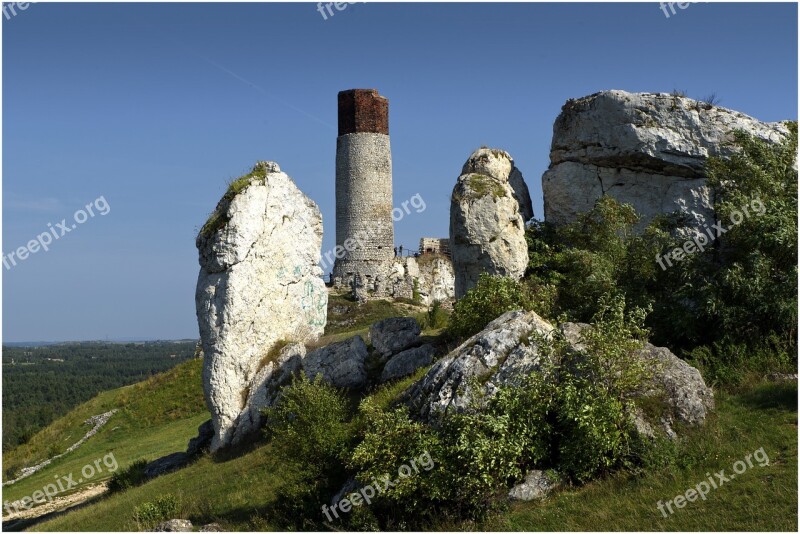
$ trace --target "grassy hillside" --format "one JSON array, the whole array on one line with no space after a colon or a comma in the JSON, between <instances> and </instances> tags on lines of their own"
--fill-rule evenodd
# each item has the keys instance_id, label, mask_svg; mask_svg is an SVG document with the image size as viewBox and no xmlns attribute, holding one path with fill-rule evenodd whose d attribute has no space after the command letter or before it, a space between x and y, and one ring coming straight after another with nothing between
<instances>
[{"instance_id":1,"label":"grassy hillside","mask_svg":"<svg viewBox=\"0 0 800 534\"><path fill-rule=\"evenodd\" d=\"M651 470L639 476L629 474L595 482L581 488L565 488L543 503L520 503L499 511L483 524L431 524L430 529L565 530L797 530L797 384L777 385L764 383L735 394L720 394L718 411L705 428L689 434L676 452L677 467ZM281 466L276 463L269 443L260 442L251 450L231 459L205 457L181 471L160 477L144 485L104 499L97 503L38 525L36 530L55 531L137 529L131 513L136 506L167 494L176 496L180 504L179 516L190 519L196 525L216 521L231 530L274 530L282 527L271 522L271 511L277 490L282 483ZM765 467L756 466L708 495L707 500L692 503L665 519L656 507L657 501L671 499L706 479L705 473L732 469L730 465L763 446L771 462Z\"/></svg>"},{"instance_id":2,"label":"grassy hillside","mask_svg":"<svg viewBox=\"0 0 800 534\"><path fill-rule=\"evenodd\" d=\"M194 357L196 341L185 340L172 342L164 341L128 343L85 342L63 343L34 347L2 347L3 373L2 403L3 409L3 451L7 452L21 443L25 443L37 432L82 403L88 401L100 392L140 382L158 373L164 372Z\"/></svg>"},{"instance_id":3,"label":"grassy hillside","mask_svg":"<svg viewBox=\"0 0 800 534\"><path fill-rule=\"evenodd\" d=\"M4 473L14 472L23 467L33 465L62 452L82 437L91 427L83 423L90 417L115 409L119 410L98 433L76 450L55 461L44 469L12 485L3 488L3 500L12 501L29 495L53 481L55 475L64 476L72 474L75 482L82 478L81 469L112 453L119 466L123 467L140 458L152 460L170 453L184 450L189 439L195 435L197 427L209 417L203 398L201 376L202 360L196 359L184 363L170 371L153 377L141 383L101 393L91 400L81 405L34 436L30 442L11 451L3 456ZM72 491L110 478L111 474L105 467L102 472L72 488ZM4 476L4 481L11 477Z\"/></svg>"},{"instance_id":4,"label":"grassy hillside","mask_svg":"<svg viewBox=\"0 0 800 534\"><path fill-rule=\"evenodd\" d=\"M797 530L797 384L756 382L736 390L717 392L717 410L703 429L682 432L684 438L671 454L669 467L654 465L638 473L623 473L579 487L561 488L542 503L519 503L502 506L481 523L453 523L442 517L427 527L435 530ZM19 483L3 489L3 500L13 500L32 493L58 476L74 472L76 481L82 467L113 453L121 469L142 458L150 460L184 449L200 423L209 418L202 397L201 360L193 360L142 383L103 393L61 418L22 447L4 456L4 467L30 465L76 442L90 427L81 424L89 417L116 408L120 410L98 434L81 448ZM204 456L188 467L120 493L104 496L85 506L29 527L38 531L120 531L140 529L132 514L136 507L165 496L173 496L179 505L175 516L190 519L196 526L218 521L226 530L280 530L284 528L275 512L278 494L288 479L272 444L262 438L245 448L219 457ZM399 303L377 302L360 309L345 299L334 297L330 308L338 307L324 342L366 332L369 324L382 317L419 314L423 310ZM672 499L723 468L730 472L733 463L762 447L771 461L767 467L754 467L708 495L707 500L694 502L664 518L656 503ZM378 393L382 404L386 403L416 378L412 377ZM106 471L79 486L109 478Z\"/></svg>"}]
</instances>

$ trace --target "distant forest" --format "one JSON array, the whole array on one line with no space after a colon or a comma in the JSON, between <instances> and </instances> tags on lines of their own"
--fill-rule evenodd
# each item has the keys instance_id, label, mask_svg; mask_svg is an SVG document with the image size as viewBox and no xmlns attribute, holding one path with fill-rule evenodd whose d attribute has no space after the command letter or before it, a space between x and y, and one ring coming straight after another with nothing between
<instances>
[{"instance_id":1,"label":"distant forest","mask_svg":"<svg viewBox=\"0 0 800 534\"><path fill-rule=\"evenodd\" d=\"M7 451L27 441L37 432L78 405L90 399L100 392L145 380L152 375L165 371L194 356L196 341L159 342L151 342L119 344L98 342L67 343L37 347L2 347L2 370L3 452Z\"/></svg>"}]
</instances>

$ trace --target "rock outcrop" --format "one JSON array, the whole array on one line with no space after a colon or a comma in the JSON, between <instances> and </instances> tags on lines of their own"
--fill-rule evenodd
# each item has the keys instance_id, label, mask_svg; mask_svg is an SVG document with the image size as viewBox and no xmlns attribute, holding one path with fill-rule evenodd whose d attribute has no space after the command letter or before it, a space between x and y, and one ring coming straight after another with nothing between
<instances>
[{"instance_id":1,"label":"rock outcrop","mask_svg":"<svg viewBox=\"0 0 800 534\"><path fill-rule=\"evenodd\" d=\"M302 342L315 339L324 329L327 312L327 293L319 266L322 231L322 220L318 206L299 190L290 178L274 162L261 162L255 166L252 173L233 182L197 238L200 266L196 295L196 307L204 358L203 378L206 401L211 412L215 435L211 447L212 451L231 443L237 422L243 411L248 411L249 389L264 360L279 341Z\"/></svg>"},{"instance_id":2,"label":"rock outcrop","mask_svg":"<svg viewBox=\"0 0 800 534\"><path fill-rule=\"evenodd\" d=\"M383 358L387 358L404 350L418 343L420 338L421 328L417 320L411 317L394 317L379 321L371 325L369 333L370 341L372 345Z\"/></svg>"},{"instance_id":3,"label":"rock outcrop","mask_svg":"<svg viewBox=\"0 0 800 534\"><path fill-rule=\"evenodd\" d=\"M411 386L401 397L423 420L431 421L451 411L463 411L471 405L473 392L466 386L473 379L485 380L487 392L492 392L498 385L519 383L527 375L540 367L543 362L543 355L536 343L527 344L520 342L535 333L546 338L555 329L534 312L513 311L502 315L493 321L482 331L469 339L435 364L422 379Z\"/></svg>"},{"instance_id":4,"label":"rock outcrop","mask_svg":"<svg viewBox=\"0 0 800 534\"><path fill-rule=\"evenodd\" d=\"M428 306L432 305L435 300L446 304L453 301L455 297L455 280L452 261L446 255L435 253L429 253L414 257L397 257L392 265L392 269L388 277L388 285L387 294L395 298L418 298L420 304Z\"/></svg>"},{"instance_id":5,"label":"rock outcrop","mask_svg":"<svg viewBox=\"0 0 800 534\"><path fill-rule=\"evenodd\" d=\"M525 224L533 215L529 193L521 174L508 153L501 150L482 148L473 153L464 165L452 194L450 216L450 248L455 277L455 297L460 298L477 283L480 273L508 276L517 279L521 278L527 266L528 254L525 236Z\"/></svg>"},{"instance_id":6,"label":"rock outcrop","mask_svg":"<svg viewBox=\"0 0 800 534\"><path fill-rule=\"evenodd\" d=\"M411 375L419 369L431 364L433 361L435 350L432 345L428 344L419 347L408 349L397 354L390 359L385 366L382 372L380 382L385 382Z\"/></svg>"},{"instance_id":7,"label":"rock outcrop","mask_svg":"<svg viewBox=\"0 0 800 534\"><path fill-rule=\"evenodd\" d=\"M704 172L705 161L710 156L730 156L734 149L727 144L734 129L741 129L762 139L778 142L789 132L783 124L762 122L741 113L673 94L630 93L612 90L569 101L564 106L554 125L549 168L542 177L545 220L557 225L572 222L578 213L589 211L604 193L622 202L631 204L641 216L640 230L658 214L678 211L686 215L690 228L714 223L713 202Z\"/></svg>"},{"instance_id":8,"label":"rock outcrop","mask_svg":"<svg viewBox=\"0 0 800 534\"><path fill-rule=\"evenodd\" d=\"M274 403L278 396L281 388L291 382L292 378L297 375L302 367L302 361L306 354L306 347L300 343L291 343L279 350L276 359L266 362L260 370L256 372L248 387L249 394L245 408L239 416L232 440L233 445L238 443L262 427L263 420L262 410Z\"/></svg>"},{"instance_id":9,"label":"rock outcrop","mask_svg":"<svg viewBox=\"0 0 800 534\"><path fill-rule=\"evenodd\" d=\"M365 363L368 356L367 346L359 335L340 342L333 343L309 353L303 362L303 367L307 378L313 380L319 375L326 382L338 388L357 389L364 387L368 379Z\"/></svg>"},{"instance_id":10,"label":"rock outcrop","mask_svg":"<svg viewBox=\"0 0 800 534\"><path fill-rule=\"evenodd\" d=\"M527 474L525 480L511 489L508 495L509 499L513 500L524 501L540 500L547 496L552 490L557 488L560 484L558 480L554 480L546 473L540 470L533 470Z\"/></svg>"},{"instance_id":11,"label":"rock outcrop","mask_svg":"<svg viewBox=\"0 0 800 534\"><path fill-rule=\"evenodd\" d=\"M658 347L646 342L643 347L636 352L636 356L647 362L647 367L654 370L653 382L641 391L642 396L660 395L669 406L671 414L659 422L668 435L672 435L672 417L683 423L690 425L702 425L714 407L713 391L706 385L699 371L664 347ZM559 328L570 346L577 350L584 351L581 334L591 326L581 323L565 323ZM637 413L635 424L642 429L647 429L649 423L642 420L642 415ZM641 433L650 434L648 430Z\"/></svg>"},{"instance_id":12,"label":"rock outcrop","mask_svg":"<svg viewBox=\"0 0 800 534\"><path fill-rule=\"evenodd\" d=\"M504 314L493 321L482 331L469 339L449 354L434 364L425 376L407 389L400 397L400 401L408 405L415 416L423 421L434 422L440 417L453 412L460 412L480 406L502 386L519 386L527 375L542 370L545 364L557 366L557 374L571 371L558 367L561 362L553 360L552 352L542 345L557 335L556 329L534 312L512 311ZM644 396L657 395L665 401L668 411L656 424L670 436L674 435L672 428L673 418L688 425L701 425L714 406L713 393L705 384L699 372L666 349L647 344L633 354L646 362L646 367L653 370L653 378L642 386L640 394ZM579 354L586 351L581 334L589 325L565 323L559 329L570 351ZM651 424L643 419L635 422L641 433L652 435ZM476 381L482 384L478 399L470 384ZM644 414L630 414L635 420Z\"/></svg>"}]
</instances>

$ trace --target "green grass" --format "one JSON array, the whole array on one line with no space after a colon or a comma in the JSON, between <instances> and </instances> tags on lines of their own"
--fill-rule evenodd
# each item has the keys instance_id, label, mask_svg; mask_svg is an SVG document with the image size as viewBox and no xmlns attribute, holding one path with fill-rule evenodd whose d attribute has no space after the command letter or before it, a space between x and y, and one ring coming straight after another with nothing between
<instances>
[{"instance_id":1,"label":"green grass","mask_svg":"<svg viewBox=\"0 0 800 534\"><path fill-rule=\"evenodd\" d=\"M226 192L200 231L200 234L205 237L209 237L222 228L229 222L226 211L227 205L234 197L240 193L255 181L263 181L266 177L266 167L262 165L257 164L250 173L230 181Z\"/></svg>"},{"instance_id":2,"label":"green grass","mask_svg":"<svg viewBox=\"0 0 800 534\"><path fill-rule=\"evenodd\" d=\"M718 409L705 428L687 432L671 467L651 470L642 475L622 474L581 487L561 490L542 503L524 503L511 505L481 524L443 524L434 526L441 529L564 530L797 530L797 384L762 384L736 394L718 394ZM181 505L180 516L198 525L218 520L226 529L267 530L281 528L269 519L277 490L282 482L281 466L276 464L269 444L262 444L238 457L224 461L205 457L181 471L160 477L142 486L109 497L88 506L36 526L41 530L123 530L133 528L131 514L134 507L167 493L178 495ZM656 507L656 501L672 499L706 478L705 473L731 468L731 464L763 446L771 461L768 467L753 467L736 479L708 494L707 501L694 501L665 520ZM413 377L373 392L380 403L388 403L412 381Z\"/></svg>"},{"instance_id":3,"label":"green grass","mask_svg":"<svg viewBox=\"0 0 800 534\"><path fill-rule=\"evenodd\" d=\"M196 359L180 365L170 371L153 377L147 381L102 393L78 407L33 437L30 442L15 449L4 455L4 468L30 466L61 452L80 439L91 427L82 423L89 417L115 409L119 410L99 432L74 451L55 461L40 471L12 485L3 488L3 499L12 501L27 496L53 482L56 475L61 476L72 474L75 482L82 478L81 470L112 453L120 470L139 459L153 460L167 454L185 450L189 439L196 435L197 427L210 417L204 403L201 378L202 360ZM103 465L103 471L73 487L67 494L109 478L113 474Z\"/></svg>"},{"instance_id":4,"label":"green grass","mask_svg":"<svg viewBox=\"0 0 800 534\"><path fill-rule=\"evenodd\" d=\"M472 198L482 198L490 194L496 199L505 196L505 191L502 185L496 180L488 176L477 174L471 174L467 179L467 183L472 193Z\"/></svg>"},{"instance_id":5,"label":"green grass","mask_svg":"<svg viewBox=\"0 0 800 534\"><path fill-rule=\"evenodd\" d=\"M641 476L622 474L578 488L561 490L542 503L513 504L508 511L486 523L483 528L502 530L592 530L702 531L711 530L759 531L797 531L797 388L795 384L762 384L738 394L718 394L718 410L705 427L688 433L673 466L652 470ZM731 465L763 446L770 460L769 466L760 467L756 464L735 479L710 492L705 501L695 501L665 518L656 506L656 502L670 500L706 479L706 475L724 469L731 474Z\"/></svg>"}]
</instances>

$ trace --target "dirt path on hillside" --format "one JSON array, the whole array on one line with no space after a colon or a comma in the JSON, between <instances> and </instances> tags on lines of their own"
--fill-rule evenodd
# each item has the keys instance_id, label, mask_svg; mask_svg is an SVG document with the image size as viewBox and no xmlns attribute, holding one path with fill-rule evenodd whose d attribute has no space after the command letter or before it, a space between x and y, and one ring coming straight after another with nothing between
<instances>
[{"instance_id":1,"label":"dirt path on hillside","mask_svg":"<svg viewBox=\"0 0 800 534\"><path fill-rule=\"evenodd\" d=\"M20 506L20 511L18 512L13 509L13 502L11 506L12 513L8 515L8 510L4 507L2 519L4 531L8 525L13 528L13 523L34 519L70 508L83 503L89 500L99 496L106 492L109 484L105 483L90 485L74 493L65 496L55 497L52 502L48 502L30 509L25 510Z\"/></svg>"}]
</instances>

